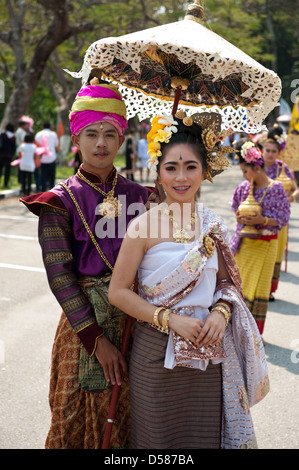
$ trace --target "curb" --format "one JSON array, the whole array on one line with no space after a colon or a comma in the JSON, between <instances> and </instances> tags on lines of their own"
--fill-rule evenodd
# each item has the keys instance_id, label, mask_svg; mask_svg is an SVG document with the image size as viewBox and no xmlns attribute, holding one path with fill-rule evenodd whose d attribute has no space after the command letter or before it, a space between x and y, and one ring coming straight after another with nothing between
<instances>
[{"instance_id":1,"label":"curb","mask_svg":"<svg viewBox=\"0 0 299 470\"><path fill-rule=\"evenodd\" d=\"M20 189L14 189L10 190L4 190L0 191L0 199L2 199L15 196L20 196Z\"/></svg>"}]
</instances>

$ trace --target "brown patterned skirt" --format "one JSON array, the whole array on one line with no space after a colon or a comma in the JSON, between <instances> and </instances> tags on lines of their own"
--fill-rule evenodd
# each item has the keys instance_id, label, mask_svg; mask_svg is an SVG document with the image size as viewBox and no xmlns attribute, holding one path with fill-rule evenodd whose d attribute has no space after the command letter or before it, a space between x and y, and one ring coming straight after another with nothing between
<instances>
[{"instance_id":1,"label":"brown patterned skirt","mask_svg":"<svg viewBox=\"0 0 299 470\"><path fill-rule=\"evenodd\" d=\"M139 323L136 327L130 367L131 421L131 448L136 449L203 449L220 448L221 436L222 383L221 364L215 365L210 363L206 371L197 370L185 367L176 367L170 370L163 367L168 336L152 328L148 325Z\"/></svg>"},{"instance_id":2,"label":"brown patterned skirt","mask_svg":"<svg viewBox=\"0 0 299 470\"><path fill-rule=\"evenodd\" d=\"M78 337L73 331L64 313L63 312L58 326L53 347L49 398L52 415L51 424L45 447L49 449L101 449L111 397L112 387L99 393L83 392L78 381L78 377L80 350L80 341ZM129 390L128 379L125 379L121 387L117 410L111 436L111 448L123 448L128 447L130 426L129 417Z\"/></svg>"}]
</instances>

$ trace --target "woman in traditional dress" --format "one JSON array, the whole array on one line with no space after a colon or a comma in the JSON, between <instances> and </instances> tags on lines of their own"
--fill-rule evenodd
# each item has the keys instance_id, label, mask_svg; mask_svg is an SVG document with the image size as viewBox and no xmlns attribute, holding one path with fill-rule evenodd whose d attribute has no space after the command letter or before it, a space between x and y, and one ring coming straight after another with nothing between
<instances>
[{"instance_id":1,"label":"woman in traditional dress","mask_svg":"<svg viewBox=\"0 0 299 470\"><path fill-rule=\"evenodd\" d=\"M286 191L290 204L296 200L299 194L299 190L294 176L289 168L279 157L285 146L287 137L280 126L278 125L269 130L268 137L265 142L262 149L263 158L265 163L265 173L273 180L277 179L281 181ZM271 301L275 300L274 295L278 287L283 256L287 246L288 236L288 224L282 230L278 232L278 243L277 256L274 269L269 300Z\"/></svg>"},{"instance_id":2,"label":"woman in traditional dress","mask_svg":"<svg viewBox=\"0 0 299 470\"><path fill-rule=\"evenodd\" d=\"M274 181L267 176L264 167L264 161L261 153L252 142L248 142L243 145L239 156L240 168L245 179L235 190L231 203L231 207L236 212L237 225L230 242L231 250L239 267L245 300L257 323L260 333L263 334L266 317L271 286L271 282L277 253L277 233L288 224L290 212L288 199L282 184L278 181ZM252 184L253 186L253 196L261 211L256 210L255 215L241 215L240 206L248 197ZM243 225L256 227L256 233L242 234Z\"/></svg>"},{"instance_id":3,"label":"woman in traditional dress","mask_svg":"<svg viewBox=\"0 0 299 470\"><path fill-rule=\"evenodd\" d=\"M212 175L220 172L229 165L224 153L231 149L219 145L225 135L221 131L221 118L219 114L201 113L185 118L181 111L174 117L154 117L148 138L151 164L155 166L167 198L132 222L125 237L116 263L108 294L110 302L137 320L130 366L131 448L162 449L236 448L256 447L256 441L249 408L263 397L268 391L267 369L262 341L255 323L243 300L239 272L227 244L228 230L219 216L205 207L196 199L202 178L212 179ZM139 295L130 289L138 271Z\"/></svg>"}]
</instances>

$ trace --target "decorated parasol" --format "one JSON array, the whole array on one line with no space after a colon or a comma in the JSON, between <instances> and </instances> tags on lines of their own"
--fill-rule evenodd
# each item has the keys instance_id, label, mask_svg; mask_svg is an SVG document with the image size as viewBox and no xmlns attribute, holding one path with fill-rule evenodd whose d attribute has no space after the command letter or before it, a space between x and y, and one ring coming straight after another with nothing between
<instances>
[{"instance_id":1,"label":"decorated parasol","mask_svg":"<svg viewBox=\"0 0 299 470\"><path fill-rule=\"evenodd\" d=\"M236 131L243 131L249 133L257 133L264 129L263 121L273 108L278 106L281 92L281 83L279 77L272 71L264 67L232 44L202 25L203 11L202 0L195 0L188 8L183 20L117 37L104 38L93 43L86 52L81 72L70 73L77 78L81 78L85 85L92 76L117 83L126 103L128 119L137 115L140 120L164 113L175 114L178 106L187 113L214 111L221 113L224 127Z\"/></svg>"}]
</instances>

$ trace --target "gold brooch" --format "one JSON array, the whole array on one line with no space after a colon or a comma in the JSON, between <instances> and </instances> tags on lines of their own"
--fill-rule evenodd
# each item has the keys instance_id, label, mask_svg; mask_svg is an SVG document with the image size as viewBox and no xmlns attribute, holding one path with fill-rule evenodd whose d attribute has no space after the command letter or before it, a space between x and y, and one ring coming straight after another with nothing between
<instances>
[{"instance_id":1,"label":"gold brooch","mask_svg":"<svg viewBox=\"0 0 299 470\"><path fill-rule=\"evenodd\" d=\"M112 196L108 196L99 206L99 214L108 219L112 219L117 217L121 215L122 211L122 207L121 204L117 198Z\"/></svg>"},{"instance_id":2,"label":"gold brooch","mask_svg":"<svg viewBox=\"0 0 299 470\"><path fill-rule=\"evenodd\" d=\"M207 258L209 258L213 256L216 244L215 243L213 239L207 234L206 233L203 237L203 245Z\"/></svg>"}]
</instances>

